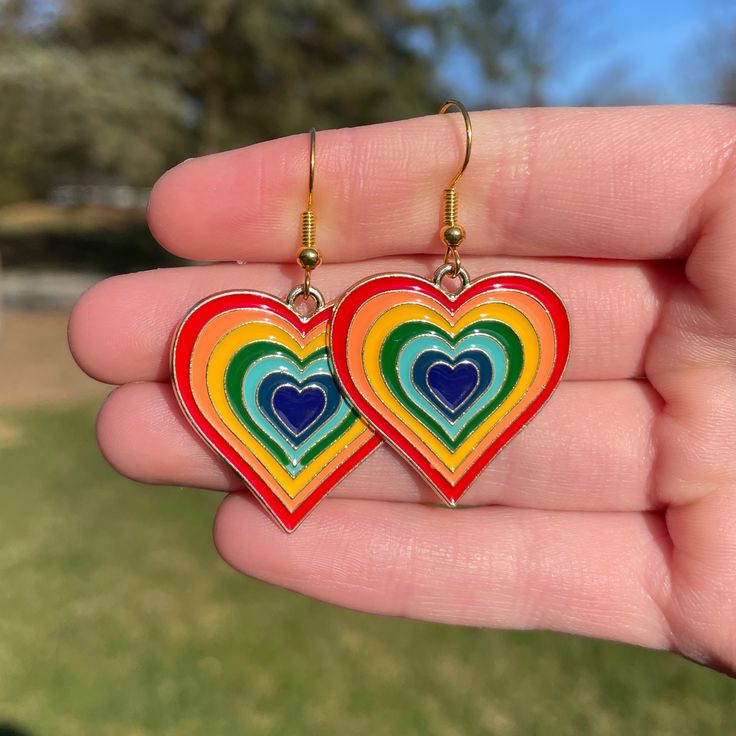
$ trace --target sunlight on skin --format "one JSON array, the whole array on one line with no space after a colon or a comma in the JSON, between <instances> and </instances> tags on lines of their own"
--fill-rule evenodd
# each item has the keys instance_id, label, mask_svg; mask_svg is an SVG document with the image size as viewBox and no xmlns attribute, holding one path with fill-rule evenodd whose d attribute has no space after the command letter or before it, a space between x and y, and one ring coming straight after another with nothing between
<instances>
[{"instance_id":1,"label":"sunlight on skin","mask_svg":"<svg viewBox=\"0 0 736 736\"><path fill-rule=\"evenodd\" d=\"M469 235L462 249L472 276L500 268L525 270L548 281L569 305L573 331L572 358L566 380L547 408L478 480L466 499L479 507L465 510L433 508L433 497L388 449L379 450L289 538L245 495L228 496L215 521L215 542L224 559L242 572L337 604L374 612L454 623L515 628L546 628L675 650L715 668L736 671L736 480L736 289L736 112L724 106L585 110L523 110L474 113L475 152L462 186L462 218ZM195 259L257 261L258 265L179 269L114 278L82 297L70 323L70 343L80 365L97 379L127 385L108 400L97 427L102 449L116 469L141 481L235 489L234 476L199 446L177 411L166 381L168 341L185 308L207 293L227 288L265 288L279 295L297 278L293 260L307 167L304 135L187 162L167 173L153 191L149 212L150 226L164 248ZM439 194L463 144L456 118L436 117L319 134L315 200L325 265L314 277L331 297L365 274L397 269L428 275L438 260Z\"/></svg>"}]
</instances>

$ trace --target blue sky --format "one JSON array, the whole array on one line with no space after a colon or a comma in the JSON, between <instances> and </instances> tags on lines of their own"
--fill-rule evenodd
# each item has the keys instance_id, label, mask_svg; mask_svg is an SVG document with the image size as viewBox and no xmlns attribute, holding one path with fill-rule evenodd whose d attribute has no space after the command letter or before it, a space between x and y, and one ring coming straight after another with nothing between
<instances>
[{"instance_id":1,"label":"blue sky","mask_svg":"<svg viewBox=\"0 0 736 736\"><path fill-rule=\"evenodd\" d=\"M605 68L620 64L630 71L629 80L646 95L655 94L658 102L705 102L708 97L693 62L707 46L709 34L726 17L735 18L736 13L728 7L734 4L713 0L610 0L595 3L596 14L600 13L596 20L600 35L600 45L583 53L582 58L570 58L562 77L550 85L549 94L563 102L568 89L576 89L592 80Z\"/></svg>"},{"instance_id":2,"label":"blue sky","mask_svg":"<svg viewBox=\"0 0 736 736\"><path fill-rule=\"evenodd\" d=\"M707 86L707 55L714 30L736 23L736 0L558 0L557 7L561 15L560 25L569 31L558 40L557 69L545 87L550 104L575 104L613 69L620 70L609 81L624 93L629 89L643 101L661 103L707 102L714 96ZM445 76L471 104L479 83L478 76L460 53L449 65ZM527 0L532 5L536 1L543 5L555 0ZM433 4L433 0L417 0L418 4Z\"/></svg>"}]
</instances>

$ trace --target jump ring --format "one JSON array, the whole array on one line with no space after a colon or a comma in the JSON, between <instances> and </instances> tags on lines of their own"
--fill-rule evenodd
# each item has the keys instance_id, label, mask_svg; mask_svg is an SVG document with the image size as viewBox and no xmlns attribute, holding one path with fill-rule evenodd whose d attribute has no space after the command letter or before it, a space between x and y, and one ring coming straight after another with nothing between
<instances>
[{"instance_id":1,"label":"jump ring","mask_svg":"<svg viewBox=\"0 0 736 736\"><path fill-rule=\"evenodd\" d=\"M290 291L285 301L288 306L293 308L298 297L308 301L310 297L314 299L315 305L315 312L318 311L324 307L325 301L323 296L320 291L310 286L305 295L304 284L299 284Z\"/></svg>"},{"instance_id":2,"label":"jump ring","mask_svg":"<svg viewBox=\"0 0 736 736\"><path fill-rule=\"evenodd\" d=\"M470 278L466 270L459 266L456 273L453 273L454 268L453 264L445 263L438 268L435 272L433 279L435 285L441 288L441 282L445 277L456 278L460 278L462 283L462 289L466 288L470 282Z\"/></svg>"}]
</instances>

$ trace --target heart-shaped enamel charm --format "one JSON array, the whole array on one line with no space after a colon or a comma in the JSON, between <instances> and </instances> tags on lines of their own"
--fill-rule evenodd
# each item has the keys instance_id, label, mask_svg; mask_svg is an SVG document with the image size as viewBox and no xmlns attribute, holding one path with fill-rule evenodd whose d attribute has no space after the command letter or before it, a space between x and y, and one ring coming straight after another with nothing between
<instances>
[{"instance_id":1,"label":"heart-shaped enamel charm","mask_svg":"<svg viewBox=\"0 0 736 736\"><path fill-rule=\"evenodd\" d=\"M570 335L568 315L559 297L545 283L524 274L502 273L480 278L453 295L442 290L437 284L413 275L381 275L352 286L334 308L329 341L335 376L352 404L372 427L407 458L450 505L454 505L481 470L530 420L550 396L561 378L569 353Z\"/></svg>"},{"instance_id":2,"label":"heart-shaped enamel charm","mask_svg":"<svg viewBox=\"0 0 736 736\"><path fill-rule=\"evenodd\" d=\"M172 347L172 382L183 412L203 439L244 479L263 504L287 531L293 531L330 489L380 444L380 440L343 397L333 378L327 355L327 325L333 309L328 305L307 318L300 317L290 306L271 296L254 292L226 292L209 297L194 307L179 326Z\"/></svg>"}]
</instances>

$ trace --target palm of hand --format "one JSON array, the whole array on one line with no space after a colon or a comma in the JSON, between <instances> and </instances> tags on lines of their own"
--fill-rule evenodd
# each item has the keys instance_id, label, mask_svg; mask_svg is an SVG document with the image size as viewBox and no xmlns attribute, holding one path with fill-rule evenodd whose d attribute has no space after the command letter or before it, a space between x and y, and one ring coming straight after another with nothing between
<instances>
[{"instance_id":1,"label":"palm of hand","mask_svg":"<svg viewBox=\"0 0 736 736\"><path fill-rule=\"evenodd\" d=\"M723 669L736 670L736 166L736 119L732 110L713 108L475 113L476 149L463 184L463 220L469 235L462 254L472 276L499 269L527 271L546 280L564 297L571 314L574 346L565 382L535 421L501 453L465 496L470 510L436 509L434 495L390 450L380 447L291 538L282 534L247 495L231 495L223 502L215 524L215 541L223 557L241 571L336 603L370 611L472 625L554 629L668 648ZM107 280L82 297L70 324L71 347L83 368L99 379L123 385L104 405L97 428L102 449L114 467L137 480L235 490L239 481L196 440L176 406L167 379L167 350L174 326L188 307L206 294L229 288L257 288L281 295L296 277L296 269L267 261L291 262L295 246L294 225L305 183L306 151L303 138L293 138L189 162L168 173L154 189L149 215L153 232L166 247L186 257L265 262L156 271ZM451 119L433 118L320 135L315 199L325 263L313 277L333 297L355 280L383 270L430 274L439 253L432 207L462 143Z\"/></svg>"}]
</instances>

